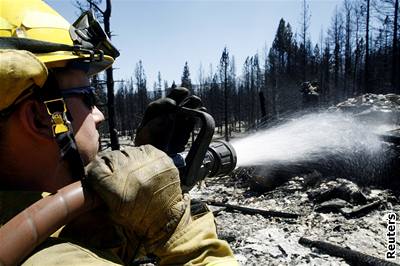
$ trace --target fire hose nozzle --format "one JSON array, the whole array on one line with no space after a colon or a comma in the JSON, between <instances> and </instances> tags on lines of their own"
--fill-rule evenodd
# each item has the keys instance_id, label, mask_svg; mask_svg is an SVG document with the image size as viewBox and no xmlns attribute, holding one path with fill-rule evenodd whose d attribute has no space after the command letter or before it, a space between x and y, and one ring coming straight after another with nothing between
<instances>
[{"instance_id":1,"label":"fire hose nozzle","mask_svg":"<svg viewBox=\"0 0 400 266\"><path fill-rule=\"evenodd\" d=\"M181 184L182 190L185 192L189 191L196 183L208 176L219 176L226 175L235 169L237 161L236 157L236 153L232 146L228 142L220 141L220 140L212 142L215 126L215 122L212 116L204 111L182 107L179 111L185 114L197 119L201 125L200 130L189 151L178 154L174 154L173 157L175 164L180 170Z\"/></svg>"},{"instance_id":2,"label":"fire hose nozzle","mask_svg":"<svg viewBox=\"0 0 400 266\"><path fill-rule=\"evenodd\" d=\"M210 143L205 154L203 159L197 171L188 176L184 169L180 163L176 164L179 169L183 169L181 172L181 182L182 188L184 192L191 190L196 183L208 177L217 176L224 176L230 174L236 167L237 162L237 158L236 153L232 145L227 142L221 140L217 140ZM184 152L178 155L182 158L174 161L181 162L185 161L184 157L187 157L187 153Z\"/></svg>"},{"instance_id":3,"label":"fire hose nozzle","mask_svg":"<svg viewBox=\"0 0 400 266\"><path fill-rule=\"evenodd\" d=\"M208 172L205 176L222 176L230 174L235 168L237 163L237 158L236 153L233 147L227 142L220 140L211 143L206 154L206 156L203 162L204 167L208 167Z\"/></svg>"}]
</instances>

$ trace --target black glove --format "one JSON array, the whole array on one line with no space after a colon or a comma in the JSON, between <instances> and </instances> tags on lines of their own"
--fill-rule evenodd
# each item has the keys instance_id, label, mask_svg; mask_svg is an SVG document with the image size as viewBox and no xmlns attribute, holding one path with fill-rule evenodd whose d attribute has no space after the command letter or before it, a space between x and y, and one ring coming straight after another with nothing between
<instances>
[{"instance_id":1,"label":"black glove","mask_svg":"<svg viewBox=\"0 0 400 266\"><path fill-rule=\"evenodd\" d=\"M180 111L182 107L201 110L205 110L199 97L195 96L189 96L189 90L183 87L176 87L164 98L159 99L150 103L145 112L144 117L137 131L135 139L135 145L138 146L148 144L150 144L170 155L176 154L185 150L185 146L189 140L190 134L193 130L196 122L195 118L188 115Z\"/></svg>"}]
</instances>

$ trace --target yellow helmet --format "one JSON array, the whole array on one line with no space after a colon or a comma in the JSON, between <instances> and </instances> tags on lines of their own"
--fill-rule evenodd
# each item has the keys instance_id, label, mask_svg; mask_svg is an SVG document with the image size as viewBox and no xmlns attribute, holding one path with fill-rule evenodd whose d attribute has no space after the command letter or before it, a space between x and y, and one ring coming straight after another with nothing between
<instances>
[{"instance_id":1,"label":"yellow helmet","mask_svg":"<svg viewBox=\"0 0 400 266\"><path fill-rule=\"evenodd\" d=\"M27 50L33 53L49 68L64 67L72 60L79 60L90 62L88 72L89 76L97 73L111 66L114 60L120 54L117 50L111 43L107 36L91 12L85 12L72 26L60 15L53 9L41 0L0 0L0 49L10 49Z\"/></svg>"}]
</instances>

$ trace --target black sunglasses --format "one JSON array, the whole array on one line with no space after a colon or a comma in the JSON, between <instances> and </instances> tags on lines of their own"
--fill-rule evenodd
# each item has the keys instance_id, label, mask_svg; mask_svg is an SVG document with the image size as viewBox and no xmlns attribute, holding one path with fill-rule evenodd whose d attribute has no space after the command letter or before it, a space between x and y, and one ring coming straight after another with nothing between
<instances>
[{"instance_id":1,"label":"black sunglasses","mask_svg":"<svg viewBox=\"0 0 400 266\"><path fill-rule=\"evenodd\" d=\"M81 96L85 105L90 109L94 108L99 102L95 92L95 88L91 86L82 86L84 87L79 87L62 90L61 89L61 94L63 98L67 98L77 96Z\"/></svg>"}]
</instances>

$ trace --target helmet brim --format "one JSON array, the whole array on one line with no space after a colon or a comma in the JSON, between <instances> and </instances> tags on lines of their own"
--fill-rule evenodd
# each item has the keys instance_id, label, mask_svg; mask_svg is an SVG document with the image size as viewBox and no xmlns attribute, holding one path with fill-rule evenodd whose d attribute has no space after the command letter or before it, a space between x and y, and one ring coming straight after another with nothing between
<instances>
[{"instance_id":1,"label":"helmet brim","mask_svg":"<svg viewBox=\"0 0 400 266\"><path fill-rule=\"evenodd\" d=\"M81 55L75 55L68 52L61 51L59 52L48 53L42 54L36 54L37 58L45 64L49 69L54 68L59 68L64 67L72 60L90 60L90 55L83 54ZM114 60L111 56L104 55L101 61L95 60L89 61L89 69L87 73L90 76L94 75L109 68L113 64Z\"/></svg>"}]
</instances>

